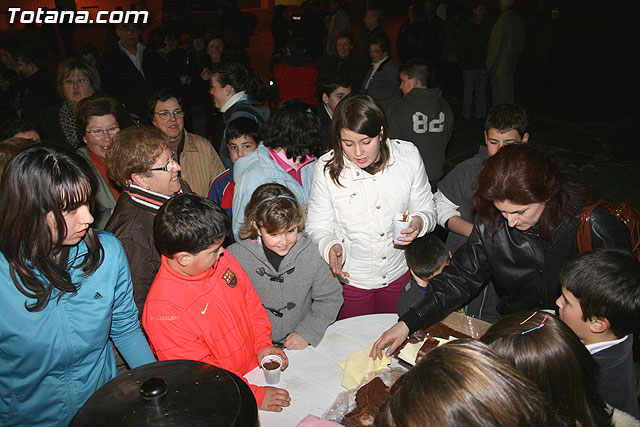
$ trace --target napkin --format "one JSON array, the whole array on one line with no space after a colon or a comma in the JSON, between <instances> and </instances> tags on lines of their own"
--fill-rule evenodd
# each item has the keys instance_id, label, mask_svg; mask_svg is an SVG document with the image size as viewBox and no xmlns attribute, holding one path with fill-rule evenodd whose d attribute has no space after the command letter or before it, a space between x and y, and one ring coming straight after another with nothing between
<instances>
[{"instance_id":1,"label":"napkin","mask_svg":"<svg viewBox=\"0 0 640 427\"><path fill-rule=\"evenodd\" d=\"M357 351L348 356L346 360L340 363L339 366L344 370L342 381L342 385L345 389L350 390L354 389L359 386L366 375L370 372L376 372L386 368L390 364L391 360L390 356L385 356L381 359L373 360L369 355L374 343L372 343L365 349Z\"/></svg>"},{"instance_id":2,"label":"napkin","mask_svg":"<svg viewBox=\"0 0 640 427\"><path fill-rule=\"evenodd\" d=\"M308 415L298 423L296 427L340 427L340 424L335 423L327 420L325 420L313 415Z\"/></svg>"},{"instance_id":3,"label":"napkin","mask_svg":"<svg viewBox=\"0 0 640 427\"><path fill-rule=\"evenodd\" d=\"M416 343L412 343L408 342L404 347L398 354L398 358L410 364L415 366L418 353L420 349L424 343L424 339ZM445 339L438 337L432 337L438 341L439 341L439 345L457 339L450 335L449 339Z\"/></svg>"}]
</instances>

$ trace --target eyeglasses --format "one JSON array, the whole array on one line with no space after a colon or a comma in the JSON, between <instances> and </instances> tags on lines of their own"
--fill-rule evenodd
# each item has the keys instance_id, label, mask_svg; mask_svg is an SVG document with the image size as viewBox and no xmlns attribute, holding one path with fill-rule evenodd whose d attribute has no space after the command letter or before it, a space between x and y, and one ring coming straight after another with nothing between
<instances>
[{"instance_id":1,"label":"eyeglasses","mask_svg":"<svg viewBox=\"0 0 640 427\"><path fill-rule=\"evenodd\" d=\"M166 111L155 112L154 114L158 115L161 119L165 121L170 119L173 116L174 119L182 119L184 116L184 111L182 110L177 110L173 112L168 111L164 110Z\"/></svg>"},{"instance_id":2,"label":"eyeglasses","mask_svg":"<svg viewBox=\"0 0 640 427\"><path fill-rule=\"evenodd\" d=\"M90 133L93 137L98 138L102 138L106 135L104 134L107 133L111 136L115 135L120 130L119 126L115 126L108 129L97 129L87 130L87 133Z\"/></svg>"},{"instance_id":3,"label":"eyeglasses","mask_svg":"<svg viewBox=\"0 0 640 427\"><path fill-rule=\"evenodd\" d=\"M64 80L63 83L68 86L75 86L76 84L79 86L83 86L91 82L87 79L80 79L76 80L66 79L68 80Z\"/></svg>"},{"instance_id":4,"label":"eyeglasses","mask_svg":"<svg viewBox=\"0 0 640 427\"><path fill-rule=\"evenodd\" d=\"M176 153L172 151L171 156L166 165L162 167L152 168L148 169L148 171L161 171L170 172L174 169L177 164L178 166L177 157L177 153Z\"/></svg>"}]
</instances>

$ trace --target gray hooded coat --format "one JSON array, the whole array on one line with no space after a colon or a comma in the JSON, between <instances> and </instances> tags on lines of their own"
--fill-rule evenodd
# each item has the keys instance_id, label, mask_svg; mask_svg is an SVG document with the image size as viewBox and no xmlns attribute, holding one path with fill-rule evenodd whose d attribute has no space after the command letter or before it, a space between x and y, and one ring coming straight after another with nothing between
<instances>
[{"instance_id":1,"label":"gray hooded coat","mask_svg":"<svg viewBox=\"0 0 640 427\"><path fill-rule=\"evenodd\" d=\"M327 327L334 321L343 302L341 285L319 253L317 246L305 233L299 233L297 242L283 259L277 272L267 259L261 242L249 239L241 240L228 248L229 252L234 256L247 273L267 312L272 325L272 341L281 343L292 332L296 332L313 346L317 346L321 340ZM281 312L283 317L276 316L270 309Z\"/></svg>"}]
</instances>

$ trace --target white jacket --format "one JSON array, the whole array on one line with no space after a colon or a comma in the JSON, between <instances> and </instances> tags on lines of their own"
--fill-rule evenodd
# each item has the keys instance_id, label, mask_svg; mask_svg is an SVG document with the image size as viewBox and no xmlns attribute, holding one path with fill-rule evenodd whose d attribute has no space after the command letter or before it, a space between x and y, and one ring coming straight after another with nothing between
<instances>
[{"instance_id":1,"label":"white jacket","mask_svg":"<svg viewBox=\"0 0 640 427\"><path fill-rule=\"evenodd\" d=\"M385 142L389 145L391 154L388 165L373 176L344 157L345 166L340 176L341 186L336 185L324 170L325 165L333 155L333 150L322 156L315 166L308 207L308 214L305 229L318 245L321 254L328 263L329 249L336 243L341 244L343 251L343 270L351 276L343 281L352 286L363 289L376 289L384 287L397 279L408 271L403 248L393 246L393 215L397 213L407 213L411 216L421 216L424 223L420 236L432 231L436 224L435 206L424 165L417 148L410 142L392 139Z\"/></svg>"}]
</instances>

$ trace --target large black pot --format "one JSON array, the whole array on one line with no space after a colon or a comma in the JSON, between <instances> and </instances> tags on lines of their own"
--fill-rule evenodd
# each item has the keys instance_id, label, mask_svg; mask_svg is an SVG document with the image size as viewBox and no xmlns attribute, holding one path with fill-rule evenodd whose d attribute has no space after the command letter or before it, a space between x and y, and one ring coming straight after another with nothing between
<instances>
[{"instance_id":1,"label":"large black pot","mask_svg":"<svg viewBox=\"0 0 640 427\"><path fill-rule=\"evenodd\" d=\"M228 371L205 363L186 360L171 360L144 365L124 373L105 384L90 397L72 419L70 426L138 426L143 425L166 426L257 426L258 414L256 401L250 389L242 379Z\"/></svg>"}]
</instances>

